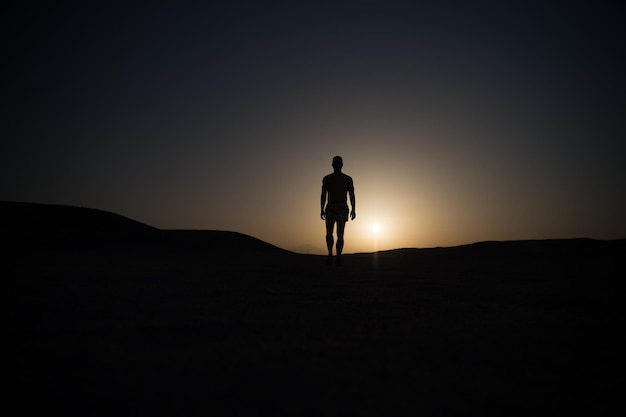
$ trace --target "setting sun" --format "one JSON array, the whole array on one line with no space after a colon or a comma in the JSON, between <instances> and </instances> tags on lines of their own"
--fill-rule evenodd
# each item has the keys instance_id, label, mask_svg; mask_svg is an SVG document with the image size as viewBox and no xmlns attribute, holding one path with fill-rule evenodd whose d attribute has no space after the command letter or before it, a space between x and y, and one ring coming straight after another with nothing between
<instances>
[{"instance_id":1,"label":"setting sun","mask_svg":"<svg viewBox=\"0 0 626 417\"><path fill-rule=\"evenodd\" d=\"M373 224L371 228L372 232L375 234L379 234L381 230L379 225L377 224Z\"/></svg>"}]
</instances>

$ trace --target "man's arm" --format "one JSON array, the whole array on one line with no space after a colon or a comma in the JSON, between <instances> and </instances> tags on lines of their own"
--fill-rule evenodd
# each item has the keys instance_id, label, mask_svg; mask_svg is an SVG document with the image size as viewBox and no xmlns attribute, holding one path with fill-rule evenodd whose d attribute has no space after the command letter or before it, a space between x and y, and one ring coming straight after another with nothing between
<instances>
[{"instance_id":1,"label":"man's arm","mask_svg":"<svg viewBox=\"0 0 626 417\"><path fill-rule=\"evenodd\" d=\"M353 184L351 184L351 186L348 192L349 192L349 196L351 205L351 211L350 216L352 220L354 220L356 216L356 202L354 188Z\"/></svg>"},{"instance_id":2,"label":"man's arm","mask_svg":"<svg viewBox=\"0 0 626 417\"><path fill-rule=\"evenodd\" d=\"M325 208L327 191L324 182L322 186L322 191L320 201L321 209L320 216L322 220L325 220L326 216L325 215Z\"/></svg>"}]
</instances>

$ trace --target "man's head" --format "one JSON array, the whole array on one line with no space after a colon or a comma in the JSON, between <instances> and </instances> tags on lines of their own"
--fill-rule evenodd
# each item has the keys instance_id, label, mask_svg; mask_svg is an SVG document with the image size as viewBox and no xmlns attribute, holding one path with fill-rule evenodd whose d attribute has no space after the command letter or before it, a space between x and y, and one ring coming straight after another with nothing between
<instances>
[{"instance_id":1,"label":"man's head","mask_svg":"<svg viewBox=\"0 0 626 417\"><path fill-rule=\"evenodd\" d=\"M343 165L343 161L341 156L335 156L332 161L332 165L335 170L341 170L341 169Z\"/></svg>"}]
</instances>

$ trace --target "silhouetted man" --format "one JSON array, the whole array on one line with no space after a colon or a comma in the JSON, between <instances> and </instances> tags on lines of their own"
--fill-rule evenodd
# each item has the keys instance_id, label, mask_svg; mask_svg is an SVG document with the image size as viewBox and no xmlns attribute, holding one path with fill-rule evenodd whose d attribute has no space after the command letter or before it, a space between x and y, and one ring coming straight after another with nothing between
<instances>
[{"instance_id":1,"label":"silhouetted man","mask_svg":"<svg viewBox=\"0 0 626 417\"><path fill-rule=\"evenodd\" d=\"M351 207L350 217L353 221L356 217L355 204L355 198L353 181L351 177L341 172L343 164L341 156L335 156L332 161L334 172L324 177L323 180L321 198L321 219L326 221L326 240L328 251L327 264L332 264L333 232L335 222L337 225L336 264L340 266L340 259L344 244L344 233L345 225L348 220L349 208L347 202L347 194L349 194ZM328 195L328 204L326 205L327 197Z\"/></svg>"}]
</instances>

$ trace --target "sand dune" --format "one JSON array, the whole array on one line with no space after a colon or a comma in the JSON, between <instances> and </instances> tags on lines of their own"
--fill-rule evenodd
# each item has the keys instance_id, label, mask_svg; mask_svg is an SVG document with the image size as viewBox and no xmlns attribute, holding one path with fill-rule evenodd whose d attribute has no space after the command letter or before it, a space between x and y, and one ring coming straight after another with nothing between
<instances>
[{"instance_id":1,"label":"sand dune","mask_svg":"<svg viewBox=\"0 0 626 417\"><path fill-rule=\"evenodd\" d=\"M55 247L62 246L90 247L107 245L112 247L129 246L140 248L159 246L163 247L208 248L223 250L254 251L281 250L279 248L250 236L235 232L224 231L176 230L161 230L110 212L87 208L70 206L12 202L0 202L0 216L4 242L8 245L18 245L35 246L46 245Z\"/></svg>"},{"instance_id":2,"label":"sand dune","mask_svg":"<svg viewBox=\"0 0 626 417\"><path fill-rule=\"evenodd\" d=\"M39 245L47 243L55 245L65 245L72 244L81 245L123 240L155 235L158 229L149 226L113 213L94 209L70 206L12 202L0 202L0 225L4 231L3 236L4 243L11 244Z\"/></svg>"},{"instance_id":3,"label":"sand dune","mask_svg":"<svg viewBox=\"0 0 626 417\"><path fill-rule=\"evenodd\" d=\"M606 415L621 402L624 302L618 288L626 273L626 240L602 241L587 239L539 241L485 242L451 248L401 249L371 254L347 255L343 267L326 267L321 256L295 254L234 232L161 231L115 215L86 209L1 203L3 224L12 233L2 238L21 242L5 251L10 325L15 372L10 374L9 405L16 405L23 414L71 416L150 415L351 415L368 416L391 415ZM88 242L107 241L106 245L79 245L76 239Z\"/></svg>"}]
</instances>

